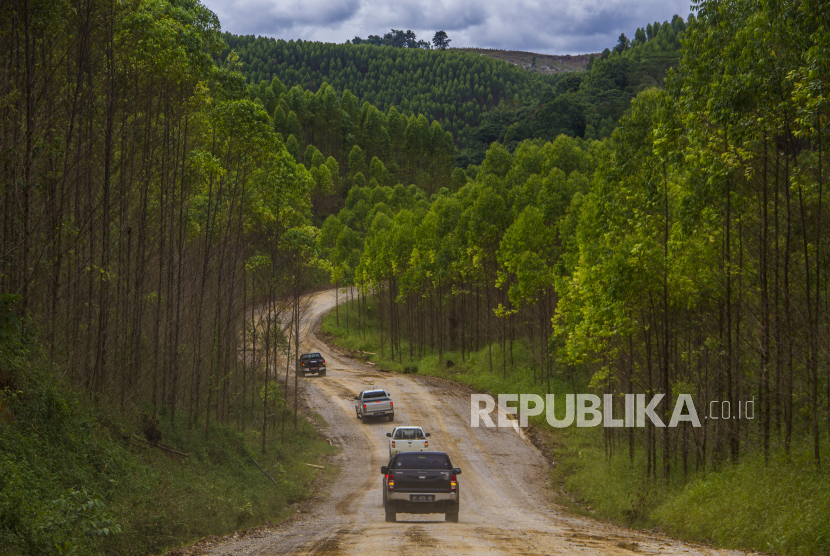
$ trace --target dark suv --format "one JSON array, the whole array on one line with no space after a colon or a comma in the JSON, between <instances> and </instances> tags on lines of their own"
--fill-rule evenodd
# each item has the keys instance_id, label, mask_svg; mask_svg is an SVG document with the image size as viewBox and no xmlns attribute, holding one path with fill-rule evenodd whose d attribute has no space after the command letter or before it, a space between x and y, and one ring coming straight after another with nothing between
<instances>
[{"instance_id":1,"label":"dark suv","mask_svg":"<svg viewBox=\"0 0 830 556\"><path fill-rule=\"evenodd\" d=\"M297 362L297 367L296 371L298 375L303 376L310 373L316 373L320 376L326 376L326 371L325 360L320 353L303 353Z\"/></svg>"}]
</instances>

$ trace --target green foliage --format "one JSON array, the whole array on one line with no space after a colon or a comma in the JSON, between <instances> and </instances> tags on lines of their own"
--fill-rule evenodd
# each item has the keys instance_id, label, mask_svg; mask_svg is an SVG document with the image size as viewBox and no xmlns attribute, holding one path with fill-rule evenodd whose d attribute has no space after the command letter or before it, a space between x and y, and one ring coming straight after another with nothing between
<instances>
[{"instance_id":1,"label":"green foliage","mask_svg":"<svg viewBox=\"0 0 830 556\"><path fill-rule=\"evenodd\" d=\"M329 449L303 419L281 438L271 429L266 442L256 397L258 376L238 354L250 300L282 298L315 263L316 233L308 227L314 179L296 160L302 151L293 132L302 133L297 113L277 103L287 92L278 81L251 97L233 52L213 63L222 46L218 18L199 1L114 2L110 4L57 2L10 6L0 21L0 37L29 36L30 41L4 43L3 66L17 67L25 57L27 71L13 71L0 84L4 107L16 113L23 106L28 117L5 119L0 138L28 137L8 152L0 181L7 224L0 232L0 503L0 554L154 554L202 535L220 534L278 518L289 500L303 498L312 475L293 458L312 458ZM275 488L253 463L253 446L262 446L262 467L280 478ZM331 166L324 163L320 184L331 189ZM165 446L190 454L188 458L158 448L159 435ZM322 95L325 111L332 95Z\"/></svg>"},{"instance_id":2,"label":"green foliage","mask_svg":"<svg viewBox=\"0 0 830 556\"><path fill-rule=\"evenodd\" d=\"M207 534L223 534L280 518L289 502L304 498L316 474L303 464L333 450L303 418L297 431L289 430L283 443L278 436L268 442L268 455L254 454L260 439L254 430L242 435L221 424L212 424L209 436L189 430L185 415L174 425L163 413L158 421L163 445L188 454L189 458L174 456L135 439L142 438L139 414L116 414L68 388L36 352L0 350L4 389L0 391L0 497L0 555L137 554L157 553ZM282 406L283 393L272 383L269 393L274 410ZM254 457L279 483L274 486L253 463Z\"/></svg>"},{"instance_id":3,"label":"green foliage","mask_svg":"<svg viewBox=\"0 0 830 556\"><path fill-rule=\"evenodd\" d=\"M506 62L460 51L412 48L379 47L368 44L358 45L276 40L272 38L233 35L226 32L223 36L228 47L222 54L223 59L232 48L240 57L243 72L250 83L258 86L263 80L268 84L276 77L289 88L298 85L316 93L326 82L339 90L348 90L386 114L392 106L407 117L423 114L430 120L439 121L445 130L452 131L456 143L463 144L470 138L470 129L477 125L480 114L505 99L513 99L517 94L523 99L537 99L542 91L555 83L556 78L526 71ZM358 125L354 114L350 114L352 124Z\"/></svg>"},{"instance_id":4,"label":"green foliage","mask_svg":"<svg viewBox=\"0 0 830 556\"><path fill-rule=\"evenodd\" d=\"M382 37L375 35L369 35L369 40L364 40L357 36L353 39L346 42L355 45L364 44L368 44L376 46L387 46L397 48L416 48L430 49L430 43L422 40L417 40L416 34L410 30L405 31L401 30L392 29L391 32L387 33Z\"/></svg>"},{"instance_id":5,"label":"green foliage","mask_svg":"<svg viewBox=\"0 0 830 556\"><path fill-rule=\"evenodd\" d=\"M502 142L511 153L522 140L540 138L549 141L561 134L589 139L603 139L609 137L619 119L629 107L631 100L641 91L652 86L661 86L669 68L678 66L681 54L681 41L687 26L681 17L675 16L672 23L654 24L651 38L647 38L644 30L638 29L634 43L623 42L612 52L590 61L586 72L562 74L533 96L521 95L522 102L504 101L482 115L458 159L459 165L479 164L490 144L497 141Z\"/></svg>"},{"instance_id":6,"label":"green foliage","mask_svg":"<svg viewBox=\"0 0 830 556\"><path fill-rule=\"evenodd\" d=\"M825 510L830 504L830 485L825 476L815 473L808 445L799 444L794 458L788 458L781 452L774 454L768 465L758 453L720 472L696 477L683 487L676 489L673 497L662 504L653 512L653 519L660 522L669 534L707 542L713 542L721 546L784 554L815 555L825 554L830 536L830 516Z\"/></svg>"},{"instance_id":7,"label":"green foliage","mask_svg":"<svg viewBox=\"0 0 830 556\"><path fill-rule=\"evenodd\" d=\"M327 209L320 209L326 198L348 193L360 175L383 185L417 183L430 192L449 185L454 162L455 150L451 133L445 131L437 121L430 122L424 115L406 117L393 107L385 114L366 101L360 108L355 97L346 89L341 95L325 82L314 94L298 85L287 91L279 79L275 78L271 82L248 86L249 98L264 104L268 98L275 98L273 125L276 132L286 138L285 148L297 162L301 160L314 182L313 194L320 221L325 218ZM328 175L318 170L324 163L328 169Z\"/></svg>"},{"instance_id":8,"label":"green foliage","mask_svg":"<svg viewBox=\"0 0 830 556\"><path fill-rule=\"evenodd\" d=\"M21 295L5 294L0 294L0 349L15 343L20 332L20 322L17 313L14 309L15 305L21 301Z\"/></svg>"}]
</instances>

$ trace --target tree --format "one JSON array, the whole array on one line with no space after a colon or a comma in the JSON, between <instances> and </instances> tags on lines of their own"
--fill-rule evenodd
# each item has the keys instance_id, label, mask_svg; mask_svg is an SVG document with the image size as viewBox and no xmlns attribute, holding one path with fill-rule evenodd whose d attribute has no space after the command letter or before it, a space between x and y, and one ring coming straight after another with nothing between
<instances>
[{"instance_id":1,"label":"tree","mask_svg":"<svg viewBox=\"0 0 830 556\"><path fill-rule=\"evenodd\" d=\"M286 141L286 148L296 162L300 162L300 146L295 136L291 133Z\"/></svg>"},{"instance_id":2,"label":"tree","mask_svg":"<svg viewBox=\"0 0 830 556\"><path fill-rule=\"evenodd\" d=\"M432 40L432 44L436 50L447 50L451 41L445 31L441 30L436 32Z\"/></svg>"},{"instance_id":3,"label":"tree","mask_svg":"<svg viewBox=\"0 0 830 556\"><path fill-rule=\"evenodd\" d=\"M351 150L348 157L348 164L349 172L352 177L359 173L365 174L367 170L364 151L358 145L354 145Z\"/></svg>"},{"instance_id":4,"label":"tree","mask_svg":"<svg viewBox=\"0 0 830 556\"><path fill-rule=\"evenodd\" d=\"M624 33L620 33L622 34L618 38L618 43L614 46L614 51L620 53L630 48L630 42Z\"/></svg>"},{"instance_id":5,"label":"tree","mask_svg":"<svg viewBox=\"0 0 830 556\"><path fill-rule=\"evenodd\" d=\"M375 179L380 185L388 185L389 178L389 174L387 169L381 160L377 157L373 157L370 164L369 173L370 179Z\"/></svg>"}]
</instances>

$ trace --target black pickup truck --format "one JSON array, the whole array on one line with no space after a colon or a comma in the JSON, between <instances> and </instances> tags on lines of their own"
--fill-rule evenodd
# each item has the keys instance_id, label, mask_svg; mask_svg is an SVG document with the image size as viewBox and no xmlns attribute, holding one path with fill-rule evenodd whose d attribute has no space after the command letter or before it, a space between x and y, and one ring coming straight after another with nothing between
<instances>
[{"instance_id":1,"label":"black pickup truck","mask_svg":"<svg viewBox=\"0 0 830 556\"><path fill-rule=\"evenodd\" d=\"M381 472L384 476L383 485L383 501L387 522L396 522L398 513L422 514L437 513L444 513L446 521L458 522L460 502L460 493L457 476L461 473L461 469L453 467L447 454L442 452L400 452L392 457L387 466L381 467Z\"/></svg>"},{"instance_id":2,"label":"black pickup truck","mask_svg":"<svg viewBox=\"0 0 830 556\"><path fill-rule=\"evenodd\" d=\"M316 373L320 376L326 376L326 371L325 360L320 353L303 353L297 361L297 366L296 371L298 375L303 376L310 373Z\"/></svg>"}]
</instances>

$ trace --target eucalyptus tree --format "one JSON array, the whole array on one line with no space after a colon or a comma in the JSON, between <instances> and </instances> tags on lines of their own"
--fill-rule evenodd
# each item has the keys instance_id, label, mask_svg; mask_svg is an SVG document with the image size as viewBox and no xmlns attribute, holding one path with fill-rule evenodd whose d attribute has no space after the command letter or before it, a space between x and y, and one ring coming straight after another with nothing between
<instances>
[{"instance_id":1,"label":"eucalyptus tree","mask_svg":"<svg viewBox=\"0 0 830 556\"><path fill-rule=\"evenodd\" d=\"M54 364L96 400L114 397L121 409L148 404L155 415L165 413L175 427L184 412L190 425L243 419L251 383L247 358L238 358L239 335L247 335L246 303L252 288L261 286L259 265L245 265L252 256L268 250L268 234L304 223L308 215L308 173L294 163L273 127L281 124L278 106L290 127L291 114L276 99L277 83L256 100L250 99L236 54L230 54L217 65L211 60L223 47L216 16L199 3L158 2L116 5L56 5L48 11L17 3L3 21L4 61L11 71L0 87L11 111L0 128L0 140L12 155L2 169L3 226L0 230L0 291L21 294L19 309L42 335Z\"/></svg>"}]
</instances>

